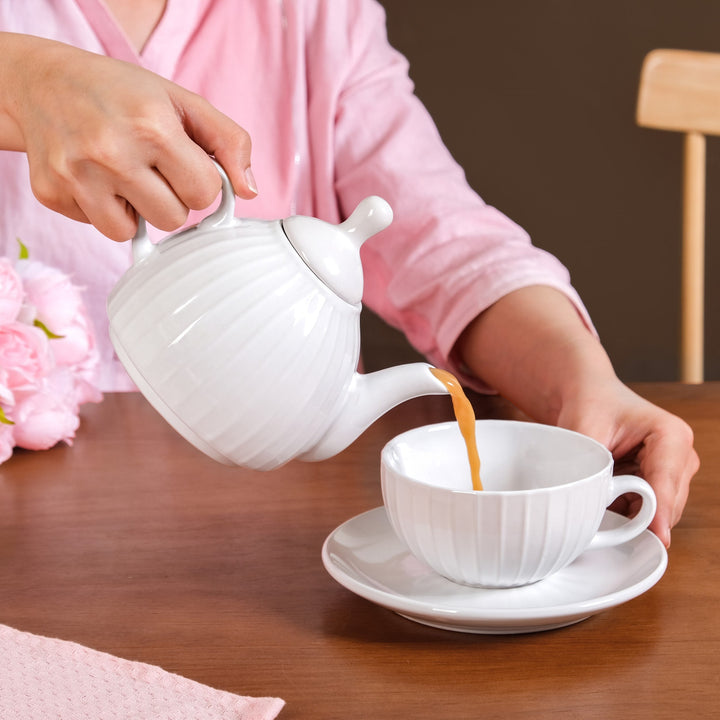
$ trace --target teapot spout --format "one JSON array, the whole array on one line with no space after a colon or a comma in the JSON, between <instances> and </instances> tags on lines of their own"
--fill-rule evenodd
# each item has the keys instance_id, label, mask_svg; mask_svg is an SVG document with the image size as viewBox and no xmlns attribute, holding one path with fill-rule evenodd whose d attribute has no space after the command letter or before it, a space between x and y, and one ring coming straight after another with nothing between
<instances>
[{"instance_id":1,"label":"teapot spout","mask_svg":"<svg viewBox=\"0 0 720 720\"><path fill-rule=\"evenodd\" d=\"M316 445L298 458L305 461L318 461L331 457L346 448L368 427L383 414L402 402L423 395L444 394L448 392L444 384L429 371L433 367L426 363L419 362L387 368L367 374L355 373L348 388L345 402L342 409L329 429Z\"/></svg>"}]
</instances>

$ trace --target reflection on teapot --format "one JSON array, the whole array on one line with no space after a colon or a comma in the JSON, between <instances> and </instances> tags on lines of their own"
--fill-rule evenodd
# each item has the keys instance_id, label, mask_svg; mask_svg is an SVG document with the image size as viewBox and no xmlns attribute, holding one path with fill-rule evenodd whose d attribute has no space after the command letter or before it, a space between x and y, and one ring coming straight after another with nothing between
<instances>
[{"instance_id":1,"label":"reflection on teapot","mask_svg":"<svg viewBox=\"0 0 720 720\"><path fill-rule=\"evenodd\" d=\"M133 244L134 263L114 288L108 300L110 335L117 354L134 382L159 413L191 443L218 461L267 471L294 459L318 461L340 452L383 413L402 401L421 395L447 393L446 386L431 374L426 363L413 363L362 375L356 372L360 351L360 316L363 278L359 252L362 242L391 223L391 207L379 197L365 198L347 220L338 226L298 215L279 222L234 218L235 198L227 176L218 165L224 186L219 208L195 226L152 245L142 220Z\"/></svg>"}]
</instances>

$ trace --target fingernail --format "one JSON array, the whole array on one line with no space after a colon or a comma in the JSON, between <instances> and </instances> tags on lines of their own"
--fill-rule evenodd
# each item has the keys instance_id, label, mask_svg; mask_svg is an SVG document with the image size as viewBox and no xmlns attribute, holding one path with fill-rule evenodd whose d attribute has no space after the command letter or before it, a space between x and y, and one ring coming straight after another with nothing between
<instances>
[{"instance_id":1,"label":"fingernail","mask_svg":"<svg viewBox=\"0 0 720 720\"><path fill-rule=\"evenodd\" d=\"M254 194L258 194L257 186L251 167L248 167L245 171L245 177L246 183L248 187Z\"/></svg>"}]
</instances>

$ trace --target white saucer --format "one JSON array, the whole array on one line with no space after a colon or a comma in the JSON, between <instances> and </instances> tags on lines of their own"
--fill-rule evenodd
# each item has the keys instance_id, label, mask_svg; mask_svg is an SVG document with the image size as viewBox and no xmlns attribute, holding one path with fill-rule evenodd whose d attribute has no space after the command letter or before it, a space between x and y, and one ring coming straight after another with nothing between
<instances>
[{"instance_id":1,"label":"white saucer","mask_svg":"<svg viewBox=\"0 0 720 720\"><path fill-rule=\"evenodd\" d=\"M660 540L649 531L622 545L611 548L587 551L570 565L549 578L529 586L507 589L486 589L463 586L443 578L414 557L397 537L388 522L383 506L349 519L330 534L323 545L322 556L324 566L336 581L358 595L419 623L453 631L492 634L528 633L566 626L639 596L658 582L667 567L667 552ZM623 521L619 516L607 510L602 527L612 527Z\"/></svg>"}]
</instances>

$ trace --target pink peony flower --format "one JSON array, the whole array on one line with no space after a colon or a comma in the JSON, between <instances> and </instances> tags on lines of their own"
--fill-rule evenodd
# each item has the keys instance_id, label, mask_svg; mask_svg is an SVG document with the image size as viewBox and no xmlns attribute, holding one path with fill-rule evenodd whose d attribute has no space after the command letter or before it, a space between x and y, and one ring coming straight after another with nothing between
<instances>
[{"instance_id":1,"label":"pink peony flower","mask_svg":"<svg viewBox=\"0 0 720 720\"><path fill-rule=\"evenodd\" d=\"M6 460L12 455L15 444L13 433L14 425L2 424L0 422L0 464Z\"/></svg>"},{"instance_id":2,"label":"pink peony flower","mask_svg":"<svg viewBox=\"0 0 720 720\"><path fill-rule=\"evenodd\" d=\"M8 383L8 373L6 369L0 365L0 407L7 411L8 408L14 406L14 394L10 389Z\"/></svg>"},{"instance_id":3,"label":"pink peony flower","mask_svg":"<svg viewBox=\"0 0 720 720\"><path fill-rule=\"evenodd\" d=\"M10 457L15 446L33 450L47 449L62 441L71 445L79 424L79 406L86 402L98 402L103 398L96 384L99 357L91 324L82 301L80 290L72 284L68 275L37 261L20 260L14 268L6 259L0 257L0 411L0 464Z\"/></svg>"},{"instance_id":4,"label":"pink peony flower","mask_svg":"<svg viewBox=\"0 0 720 720\"><path fill-rule=\"evenodd\" d=\"M59 332L51 331L61 337L53 339L51 345L54 357L58 364L70 366L96 365L98 361L98 354L96 349L94 335L89 318L82 306L72 322L60 327ZM37 319L42 319L39 315Z\"/></svg>"},{"instance_id":5,"label":"pink peony flower","mask_svg":"<svg viewBox=\"0 0 720 720\"><path fill-rule=\"evenodd\" d=\"M15 445L31 450L43 450L51 448L59 442L64 441L70 445L80 424L76 408L68 403L65 397L56 393L49 387L45 387L39 391L29 394L20 399L13 412L14 427L12 426Z\"/></svg>"},{"instance_id":6,"label":"pink peony flower","mask_svg":"<svg viewBox=\"0 0 720 720\"><path fill-rule=\"evenodd\" d=\"M31 389L39 386L42 379L51 367L52 359L48 349L48 339L44 332L36 327L17 322L11 322L0 327L0 365L5 371L7 378L7 387L12 391L20 389Z\"/></svg>"},{"instance_id":7,"label":"pink peony flower","mask_svg":"<svg viewBox=\"0 0 720 720\"><path fill-rule=\"evenodd\" d=\"M24 291L21 280L13 265L8 259L4 257L0 259L0 324L4 324L16 320L23 302Z\"/></svg>"},{"instance_id":8,"label":"pink peony flower","mask_svg":"<svg viewBox=\"0 0 720 720\"><path fill-rule=\"evenodd\" d=\"M64 335L63 329L72 325L83 307L81 294L68 275L56 269L38 261L28 260L20 260L16 266L16 270L22 281L27 302L35 308L37 318L53 333L57 335Z\"/></svg>"},{"instance_id":9,"label":"pink peony flower","mask_svg":"<svg viewBox=\"0 0 720 720\"><path fill-rule=\"evenodd\" d=\"M96 348L93 328L82 301L80 290L73 284L67 274L36 261L24 260L18 263L18 272L24 284L27 303L34 308L33 320L39 321L54 335L59 336L52 339L51 346L56 363L60 365L75 366L84 376L86 380L93 381L96 367L100 361Z\"/></svg>"},{"instance_id":10,"label":"pink peony flower","mask_svg":"<svg viewBox=\"0 0 720 720\"><path fill-rule=\"evenodd\" d=\"M47 376L46 384L50 391L65 398L69 407L74 407L77 412L80 405L88 402L101 402L102 394L92 382L78 373L76 369L63 366L57 366Z\"/></svg>"}]
</instances>

